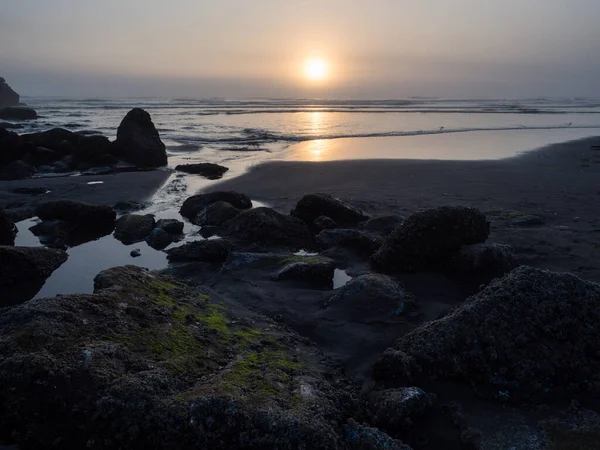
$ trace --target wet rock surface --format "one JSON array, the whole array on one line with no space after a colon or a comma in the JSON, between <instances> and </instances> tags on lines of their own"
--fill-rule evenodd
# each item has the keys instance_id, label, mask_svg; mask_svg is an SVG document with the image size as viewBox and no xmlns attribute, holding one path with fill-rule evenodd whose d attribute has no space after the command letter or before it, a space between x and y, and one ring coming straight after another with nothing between
<instances>
[{"instance_id":1,"label":"wet rock surface","mask_svg":"<svg viewBox=\"0 0 600 450\"><path fill-rule=\"evenodd\" d=\"M224 239L211 239L207 240L201 240L188 243L168 250L167 257L170 262L189 262L193 261L213 263L223 263L227 258L232 248L231 243Z\"/></svg>"},{"instance_id":2,"label":"wet rock surface","mask_svg":"<svg viewBox=\"0 0 600 450\"><path fill-rule=\"evenodd\" d=\"M513 250L510 246L499 244L474 244L462 247L452 261L451 266L453 270L461 274L473 276L479 279L490 280L496 277L502 276L518 266L518 259Z\"/></svg>"},{"instance_id":3,"label":"wet rock surface","mask_svg":"<svg viewBox=\"0 0 600 450\"><path fill-rule=\"evenodd\" d=\"M335 262L327 258L317 257L291 257L280 262L281 268L274 272L271 278L275 281L284 281L289 280L302 282L312 286L331 289L333 286L333 279L335 267Z\"/></svg>"},{"instance_id":4,"label":"wet rock surface","mask_svg":"<svg viewBox=\"0 0 600 450\"><path fill-rule=\"evenodd\" d=\"M414 381L428 377L459 380L472 386L480 396L496 401L515 402L563 395L567 392L597 395L600 389L600 359L594 350L600 343L597 328L600 297L600 285L582 280L571 274L560 274L523 266L495 281L444 318L428 323L399 339L393 349L387 350L373 370L377 379L387 382L399 382Z\"/></svg>"},{"instance_id":5,"label":"wet rock surface","mask_svg":"<svg viewBox=\"0 0 600 450\"><path fill-rule=\"evenodd\" d=\"M173 234L182 234L184 227L184 223L176 219L159 219L156 223L156 227L162 229L168 233Z\"/></svg>"},{"instance_id":6,"label":"wet rock surface","mask_svg":"<svg viewBox=\"0 0 600 450\"><path fill-rule=\"evenodd\" d=\"M313 224L315 220L321 216L327 216L341 226L352 226L369 219L369 215L363 211L327 194L310 194L303 197L297 204L291 214L309 225Z\"/></svg>"},{"instance_id":7,"label":"wet rock surface","mask_svg":"<svg viewBox=\"0 0 600 450\"><path fill-rule=\"evenodd\" d=\"M201 226L219 226L231 219L232 219L243 211L231 205L229 202L219 201L218 202L212 203L198 213L194 219L194 223Z\"/></svg>"},{"instance_id":8,"label":"wet rock surface","mask_svg":"<svg viewBox=\"0 0 600 450\"><path fill-rule=\"evenodd\" d=\"M208 206L217 202L227 202L236 208L244 210L252 208L252 202L246 195L231 191L221 191L195 195L186 199L180 209L180 214L192 222L195 219L196 215Z\"/></svg>"},{"instance_id":9,"label":"wet rock surface","mask_svg":"<svg viewBox=\"0 0 600 450\"><path fill-rule=\"evenodd\" d=\"M39 118L35 110L31 108L23 106L7 106L0 109L0 119L5 120L33 120Z\"/></svg>"},{"instance_id":10,"label":"wet rock surface","mask_svg":"<svg viewBox=\"0 0 600 450\"><path fill-rule=\"evenodd\" d=\"M35 215L44 220L60 220L68 222L80 227L84 227L91 230L113 230L117 213L109 206L92 204L73 200L54 200L39 204L35 209Z\"/></svg>"},{"instance_id":11,"label":"wet rock surface","mask_svg":"<svg viewBox=\"0 0 600 450\"><path fill-rule=\"evenodd\" d=\"M473 208L454 206L443 206L412 215L399 227L392 232L385 241L382 247L374 254L372 259L374 263L381 271L414 272L429 270L439 270L462 246L484 242L489 235L490 227L486 217L479 211Z\"/></svg>"},{"instance_id":12,"label":"wet rock surface","mask_svg":"<svg viewBox=\"0 0 600 450\"><path fill-rule=\"evenodd\" d=\"M363 255L370 256L380 248L383 243L381 239L362 231L353 229L344 229L339 228L335 229L329 229L321 231L316 237L316 242L319 247L323 249L328 249L332 247L339 246L346 247L355 250Z\"/></svg>"},{"instance_id":13,"label":"wet rock surface","mask_svg":"<svg viewBox=\"0 0 600 450\"><path fill-rule=\"evenodd\" d=\"M144 215L132 214L126 214L115 221L115 230L114 234L115 238L127 245L144 240L153 230L155 227L155 219L153 215L149 214Z\"/></svg>"},{"instance_id":14,"label":"wet rock surface","mask_svg":"<svg viewBox=\"0 0 600 450\"><path fill-rule=\"evenodd\" d=\"M229 169L227 167L212 163L198 163L194 164L185 164L176 166L174 170L180 171L191 174L199 175L212 180L220 179Z\"/></svg>"},{"instance_id":15,"label":"wet rock surface","mask_svg":"<svg viewBox=\"0 0 600 450\"><path fill-rule=\"evenodd\" d=\"M405 219L403 216L397 215L387 215L385 216L374 217L366 221L360 223L358 226L359 229L378 233L385 236L389 235L392 232L401 225L402 225Z\"/></svg>"},{"instance_id":16,"label":"wet rock surface","mask_svg":"<svg viewBox=\"0 0 600 450\"><path fill-rule=\"evenodd\" d=\"M126 161L141 167L159 167L167 165L167 159L166 148L164 144L161 140L159 134L154 125L149 114L144 110L140 108L135 108L129 111L119 126L117 132L117 137L114 143L115 150L117 155Z\"/></svg>"}]
</instances>

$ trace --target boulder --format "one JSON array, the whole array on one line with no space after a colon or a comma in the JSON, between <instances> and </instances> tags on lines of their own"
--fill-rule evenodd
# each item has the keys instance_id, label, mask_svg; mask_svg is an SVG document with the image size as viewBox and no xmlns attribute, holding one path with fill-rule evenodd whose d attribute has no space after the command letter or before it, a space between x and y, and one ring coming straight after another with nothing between
<instances>
[{"instance_id":1,"label":"boulder","mask_svg":"<svg viewBox=\"0 0 600 450\"><path fill-rule=\"evenodd\" d=\"M2 128L0 128L0 166L22 158L24 155L24 149L20 138L18 134Z\"/></svg>"},{"instance_id":2,"label":"boulder","mask_svg":"<svg viewBox=\"0 0 600 450\"><path fill-rule=\"evenodd\" d=\"M337 223L332 219L330 217L324 216L320 216L313 222L312 227L312 228L318 232L328 229L333 229L338 227Z\"/></svg>"},{"instance_id":3,"label":"boulder","mask_svg":"<svg viewBox=\"0 0 600 450\"><path fill-rule=\"evenodd\" d=\"M36 216L43 220L62 220L70 223L79 228L86 229L92 231L96 230L102 232L111 233L115 224L116 213L110 206L92 204L73 200L53 200L39 204L36 208L34 212Z\"/></svg>"},{"instance_id":4,"label":"boulder","mask_svg":"<svg viewBox=\"0 0 600 450\"><path fill-rule=\"evenodd\" d=\"M172 234L182 234L184 227L184 223L178 220L174 219L161 219L156 222L156 227L162 229L166 232Z\"/></svg>"},{"instance_id":5,"label":"boulder","mask_svg":"<svg viewBox=\"0 0 600 450\"><path fill-rule=\"evenodd\" d=\"M11 219L7 216L2 207L0 207L0 245L14 245L14 240L17 233L17 229L15 225Z\"/></svg>"},{"instance_id":6,"label":"boulder","mask_svg":"<svg viewBox=\"0 0 600 450\"><path fill-rule=\"evenodd\" d=\"M73 152L73 155L77 161L83 161L92 163L95 165L111 165L117 163L118 159L111 155L112 148L111 143L107 137L99 135L93 135L89 136L84 136L80 138L78 143Z\"/></svg>"},{"instance_id":7,"label":"boulder","mask_svg":"<svg viewBox=\"0 0 600 450\"><path fill-rule=\"evenodd\" d=\"M511 246L499 244L483 244L475 244L462 247L452 261L452 269L458 273L473 276L478 279L490 279L501 276L509 272L518 266L518 260Z\"/></svg>"},{"instance_id":8,"label":"boulder","mask_svg":"<svg viewBox=\"0 0 600 450\"><path fill-rule=\"evenodd\" d=\"M424 382L427 378L460 381L472 386L479 395L488 399L512 402L543 400L569 391L569 396L578 393L594 396L600 395L600 334L597 327L600 322L600 284L585 281L569 273L557 273L521 266L502 278L495 280L444 318L427 323L400 338L392 349L387 350L374 367L374 375L377 380L397 384Z\"/></svg>"},{"instance_id":9,"label":"boulder","mask_svg":"<svg viewBox=\"0 0 600 450\"><path fill-rule=\"evenodd\" d=\"M329 229L321 231L316 237L317 244L323 249L328 249L337 246L345 247L355 250L359 253L366 256L370 256L380 248L383 242L381 239L373 236L361 231L353 229Z\"/></svg>"},{"instance_id":10,"label":"boulder","mask_svg":"<svg viewBox=\"0 0 600 450\"><path fill-rule=\"evenodd\" d=\"M127 245L144 240L153 230L155 227L155 217L151 214L142 215L134 214L126 214L115 221L115 230L114 234L115 238Z\"/></svg>"},{"instance_id":11,"label":"boulder","mask_svg":"<svg viewBox=\"0 0 600 450\"><path fill-rule=\"evenodd\" d=\"M381 274L369 273L352 279L342 287L336 290L334 294L322 303L321 307L347 311L349 316L356 320L378 317L398 317L414 306L414 297L406 291L401 283L390 277Z\"/></svg>"},{"instance_id":12,"label":"boulder","mask_svg":"<svg viewBox=\"0 0 600 450\"><path fill-rule=\"evenodd\" d=\"M0 122L0 129L20 129L24 128L22 124L16 124L8 122Z\"/></svg>"},{"instance_id":13,"label":"boulder","mask_svg":"<svg viewBox=\"0 0 600 450\"><path fill-rule=\"evenodd\" d=\"M12 246L0 246L0 286L11 286L23 283L33 282L40 279L44 280L50 276L52 272L62 265L68 259L68 254L61 250L53 249L49 249L42 247L17 247Z\"/></svg>"},{"instance_id":14,"label":"boulder","mask_svg":"<svg viewBox=\"0 0 600 450\"><path fill-rule=\"evenodd\" d=\"M169 233L162 228L156 227L150 233L145 239L148 245L153 248L157 250L162 250L172 243L177 241L181 238L178 235Z\"/></svg>"},{"instance_id":15,"label":"boulder","mask_svg":"<svg viewBox=\"0 0 600 450\"><path fill-rule=\"evenodd\" d=\"M457 206L444 206L417 213L412 215L399 227L394 230L386 239L382 247L373 255L372 260L376 267L383 271L415 272L437 270L444 267L450 258L454 256L462 246L484 242L488 237L490 230L489 222L479 210L472 208Z\"/></svg>"},{"instance_id":16,"label":"boulder","mask_svg":"<svg viewBox=\"0 0 600 450\"><path fill-rule=\"evenodd\" d=\"M168 250L167 253L167 259L171 262L194 262L223 263L227 258L232 248L231 242L223 239L210 239L208 240L201 240L188 243Z\"/></svg>"},{"instance_id":17,"label":"boulder","mask_svg":"<svg viewBox=\"0 0 600 450\"><path fill-rule=\"evenodd\" d=\"M0 180L19 180L28 178L36 174L36 169L31 165L22 160L18 160L10 163L6 165L0 169Z\"/></svg>"},{"instance_id":18,"label":"boulder","mask_svg":"<svg viewBox=\"0 0 600 450\"><path fill-rule=\"evenodd\" d=\"M195 219L196 215L212 203L221 202L226 202L239 209L248 209L252 208L252 202L246 195L231 191L221 191L195 195L186 199L182 205L180 211L181 215L191 221Z\"/></svg>"},{"instance_id":19,"label":"boulder","mask_svg":"<svg viewBox=\"0 0 600 450\"><path fill-rule=\"evenodd\" d=\"M430 409L434 402L432 397L418 387L401 387L394 389L388 389L380 391L374 391L369 394L369 402L370 410L375 417L374 421L375 425L389 432L396 433L407 425L407 419L417 418L425 413Z\"/></svg>"},{"instance_id":20,"label":"boulder","mask_svg":"<svg viewBox=\"0 0 600 450\"><path fill-rule=\"evenodd\" d=\"M192 174L200 175L206 178L213 180L219 179L230 169L228 168L217 164L209 163L197 163L195 164L189 164L179 165L175 167L175 170L184 172Z\"/></svg>"},{"instance_id":21,"label":"boulder","mask_svg":"<svg viewBox=\"0 0 600 450\"><path fill-rule=\"evenodd\" d=\"M210 238L210 237L218 235L220 227L216 226L202 226L202 227L198 233L198 234L206 239Z\"/></svg>"},{"instance_id":22,"label":"boulder","mask_svg":"<svg viewBox=\"0 0 600 450\"><path fill-rule=\"evenodd\" d=\"M20 97L18 93L17 93L5 82L4 78L0 77L0 108L18 105L20 101Z\"/></svg>"},{"instance_id":23,"label":"boulder","mask_svg":"<svg viewBox=\"0 0 600 450\"><path fill-rule=\"evenodd\" d=\"M34 151L30 154L30 158L31 158L28 162L36 166L41 165L46 165L51 164L57 161L62 158L61 154L53 150L47 148L41 147L36 147Z\"/></svg>"},{"instance_id":24,"label":"boulder","mask_svg":"<svg viewBox=\"0 0 600 450\"><path fill-rule=\"evenodd\" d=\"M31 108L22 106L8 106L0 109L0 119L7 120L33 120L38 118L37 114L35 110Z\"/></svg>"},{"instance_id":25,"label":"boulder","mask_svg":"<svg viewBox=\"0 0 600 450\"><path fill-rule=\"evenodd\" d=\"M303 197L292 211L291 214L311 226L317 218L321 216L326 216L332 219L341 226L354 226L361 222L369 219L369 215L363 211L327 194L310 194Z\"/></svg>"},{"instance_id":26,"label":"boulder","mask_svg":"<svg viewBox=\"0 0 600 450\"><path fill-rule=\"evenodd\" d=\"M333 286L333 278L335 267L335 262L331 259L319 257L293 257L283 261L283 266L274 273L271 277L273 281L283 281L288 280L295 281L299 281L303 283L322 288L331 289Z\"/></svg>"},{"instance_id":27,"label":"boulder","mask_svg":"<svg viewBox=\"0 0 600 450\"><path fill-rule=\"evenodd\" d=\"M405 218L399 215L386 215L372 218L366 221L359 224L358 228L364 230L377 233L383 235L387 236L397 228L404 222Z\"/></svg>"},{"instance_id":28,"label":"boulder","mask_svg":"<svg viewBox=\"0 0 600 450\"><path fill-rule=\"evenodd\" d=\"M140 108L135 108L129 111L118 127L116 140L114 144L117 155L126 161L140 167L158 167L167 165L167 159L166 148L159 135L151 119L150 114Z\"/></svg>"},{"instance_id":29,"label":"boulder","mask_svg":"<svg viewBox=\"0 0 600 450\"><path fill-rule=\"evenodd\" d=\"M197 214L194 220L194 224L202 226L218 226L235 217L243 211L231 205L229 202L219 201L209 205Z\"/></svg>"},{"instance_id":30,"label":"boulder","mask_svg":"<svg viewBox=\"0 0 600 450\"><path fill-rule=\"evenodd\" d=\"M407 445L403 444L400 440L394 439L379 429L360 424L350 418L345 426L344 424L344 434L346 442L346 447L350 450L413 450Z\"/></svg>"},{"instance_id":31,"label":"boulder","mask_svg":"<svg viewBox=\"0 0 600 450\"><path fill-rule=\"evenodd\" d=\"M310 248L314 246L312 233L303 222L294 217L284 215L270 208L260 207L243 212L225 223L221 228L220 235L241 241L250 242L262 245L273 246L283 246L293 248Z\"/></svg>"},{"instance_id":32,"label":"boulder","mask_svg":"<svg viewBox=\"0 0 600 450\"><path fill-rule=\"evenodd\" d=\"M79 143L81 136L68 130L60 128L54 128L46 131L21 135L23 142L32 144L35 147L45 147L59 152L63 154L71 154Z\"/></svg>"}]
</instances>

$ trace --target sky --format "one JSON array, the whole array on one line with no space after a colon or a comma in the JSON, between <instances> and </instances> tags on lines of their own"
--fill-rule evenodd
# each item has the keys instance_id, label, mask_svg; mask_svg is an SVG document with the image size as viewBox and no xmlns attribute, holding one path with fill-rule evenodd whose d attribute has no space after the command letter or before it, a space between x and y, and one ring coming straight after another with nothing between
<instances>
[{"instance_id":1,"label":"sky","mask_svg":"<svg viewBox=\"0 0 600 450\"><path fill-rule=\"evenodd\" d=\"M117 97L128 96L253 98L258 97L383 99L416 96L459 98L600 97L600 0L168 0L2 0L0 19L0 73L19 94L76 97ZM328 74L321 80L310 80L303 69L310 58L325 62Z\"/></svg>"}]
</instances>

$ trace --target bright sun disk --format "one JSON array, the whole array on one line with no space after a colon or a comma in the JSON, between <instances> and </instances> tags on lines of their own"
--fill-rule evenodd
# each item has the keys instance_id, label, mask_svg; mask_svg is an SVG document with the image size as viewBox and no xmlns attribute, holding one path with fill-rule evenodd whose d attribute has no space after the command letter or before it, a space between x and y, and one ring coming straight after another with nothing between
<instances>
[{"instance_id":1,"label":"bright sun disk","mask_svg":"<svg viewBox=\"0 0 600 450\"><path fill-rule=\"evenodd\" d=\"M305 66L305 74L308 79L313 80L320 80L324 79L327 75L327 65L325 61L321 59L314 58L306 61Z\"/></svg>"}]
</instances>

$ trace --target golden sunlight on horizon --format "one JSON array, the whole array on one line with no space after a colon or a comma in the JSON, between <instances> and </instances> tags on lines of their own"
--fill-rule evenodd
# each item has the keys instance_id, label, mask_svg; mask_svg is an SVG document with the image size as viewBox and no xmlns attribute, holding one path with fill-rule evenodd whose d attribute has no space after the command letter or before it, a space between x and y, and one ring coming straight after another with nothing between
<instances>
[{"instance_id":1,"label":"golden sunlight on horizon","mask_svg":"<svg viewBox=\"0 0 600 450\"><path fill-rule=\"evenodd\" d=\"M304 74L307 79L311 81L321 81L325 80L328 76L328 67L327 63L324 59L320 58L310 58L305 61L304 66Z\"/></svg>"}]
</instances>

